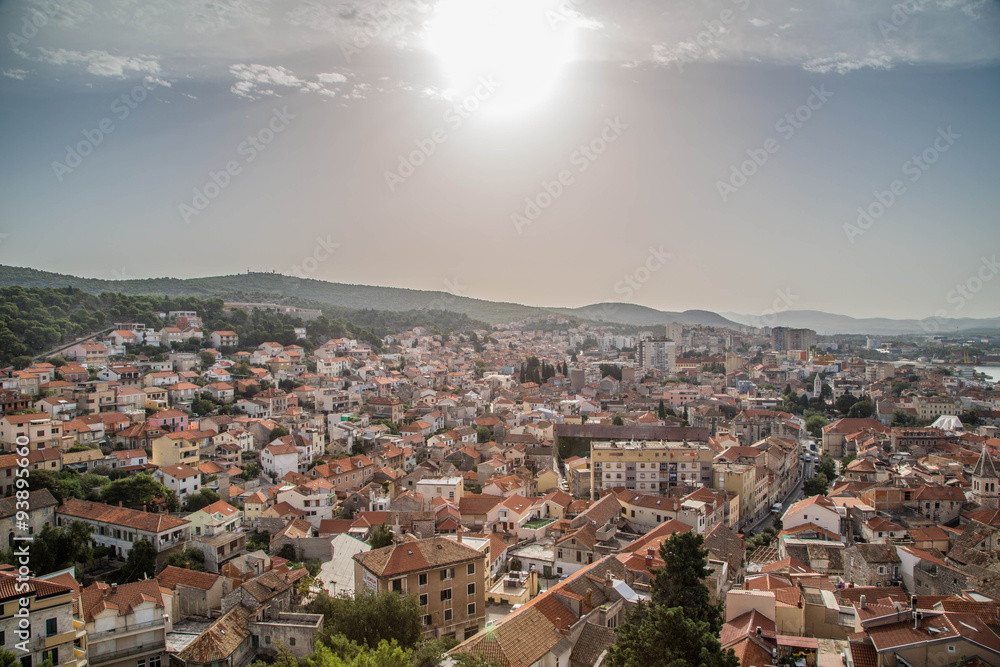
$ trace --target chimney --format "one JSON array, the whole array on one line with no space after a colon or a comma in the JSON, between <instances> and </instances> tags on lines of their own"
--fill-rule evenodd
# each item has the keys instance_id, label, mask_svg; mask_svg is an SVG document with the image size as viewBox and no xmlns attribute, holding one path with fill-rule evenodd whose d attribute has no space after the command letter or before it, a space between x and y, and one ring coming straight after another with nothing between
<instances>
[{"instance_id":1,"label":"chimney","mask_svg":"<svg viewBox=\"0 0 1000 667\"><path fill-rule=\"evenodd\" d=\"M119 507L122 508L123 506L123 501L120 500L119 503Z\"/></svg>"},{"instance_id":2,"label":"chimney","mask_svg":"<svg viewBox=\"0 0 1000 667\"><path fill-rule=\"evenodd\" d=\"M457 532L457 540L459 544L463 543L463 532L460 528Z\"/></svg>"},{"instance_id":3,"label":"chimney","mask_svg":"<svg viewBox=\"0 0 1000 667\"><path fill-rule=\"evenodd\" d=\"M860 597L860 608L865 610L866 606L866 595L862 594Z\"/></svg>"},{"instance_id":4,"label":"chimney","mask_svg":"<svg viewBox=\"0 0 1000 667\"><path fill-rule=\"evenodd\" d=\"M184 564L184 568L190 570L190 562L185 562Z\"/></svg>"},{"instance_id":5,"label":"chimney","mask_svg":"<svg viewBox=\"0 0 1000 667\"><path fill-rule=\"evenodd\" d=\"M918 599L916 595L912 595L911 598L911 609L915 612L917 608L917 603Z\"/></svg>"},{"instance_id":6,"label":"chimney","mask_svg":"<svg viewBox=\"0 0 1000 667\"><path fill-rule=\"evenodd\" d=\"M593 589L588 588L586 592L585 601L587 607L593 609Z\"/></svg>"},{"instance_id":7,"label":"chimney","mask_svg":"<svg viewBox=\"0 0 1000 667\"><path fill-rule=\"evenodd\" d=\"M758 639L762 637L762 627L760 626L756 626L756 628L755 632Z\"/></svg>"},{"instance_id":8,"label":"chimney","mask_svg":"<svg viewBox=\"0 0 1000 667\"><path fill-rule=\"evenodd\" d=\"M610 571L607 571L605 577L605 584L606 588L612 588L613 586L613 579L612 575Z\"/></svg>"},{"instance_id":9,"label":"chimney","mask_svg":"<svg viewBox=\"0 0 1000 667\"><path fill-rule=\"evenodd\" d=\"M143 507L142 511L144 512L147 512L147 506L144 502Z\"/></svg>"}]
</instances>

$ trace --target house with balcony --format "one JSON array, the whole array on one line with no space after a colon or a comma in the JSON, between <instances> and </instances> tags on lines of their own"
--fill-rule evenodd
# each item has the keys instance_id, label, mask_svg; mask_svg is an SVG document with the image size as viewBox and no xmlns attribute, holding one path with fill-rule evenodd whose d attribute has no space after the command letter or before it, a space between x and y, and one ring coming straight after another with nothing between
<instances>
[{"instance_id":1,"label":"house with balcony","mask_svg":"<svg viewBox=\"0 0 1000 667\"><path fill-rule=\"evenodd\" d=\"M67 526L74 521L82 521L93 528L92 537L96 545L110 548L117 557L125 558L135 542L146 538L156 549L158 563L162 563L171 552L183 549L190 538L190 522L185 519L167 514L160 514L69 498L56 511L56 526Z\"/></svg>"},{"instance_id":2,"label":"house with balcony","mask_svg":"<svg viewBox=\"0 0 1000 667\"><path fill-rule=\"evenodd\" d=\"M57 582L33 578L21 580L11 571L0 572L0 635L3 639L3 649L15 653L22 666L41 665L48 660L56 667L87 667L88 637L83 623L75 619L73 607L74 588ZM31 636L24 640L19 637L19 621L23 619L15 614L26 605ZM26 651L14 647L22 642Z\"/></svg>"},{"instance_id":3,"label":"house with balcony","mask_svg":"<svg viewBox=\"0 0 1000 667\"><path fill-rule=\"evenodd\" d=\"M218 331L213 331L209 336L209 342L212 348L216 349L229 348L233 348L239 346L239 339L237 333L229 330L222 330Z\"/></svg>"},{"instance_id":4,"label":"house with balcony","mask_svg":"<svg viewBox=\"0 0 1000 667\"><path fill-rule=\"evenodd\" d=\"M197 467L199 462L199 454L202 447L210 447L212 438L217 435L215 431L205 431L188 430L164 434L154 439L151 444L152 454L152 464L159 466L165 466L181 464Z\"/></svg>"},{"instance_id":5,"label":"house with balcony","mask_svg":"<svg viewBox=\"0 0 1000 667\"><path fill-rule=\"evenodd\" d=\"M172 593L167 589L161 588L156 579L118 585L97 582L80 591L80 611L86 626L90 667L167 667L169 662L166 652L166 634L172 631L173 619L169 612L173 609Z\"/></svg>"}]
</instances>

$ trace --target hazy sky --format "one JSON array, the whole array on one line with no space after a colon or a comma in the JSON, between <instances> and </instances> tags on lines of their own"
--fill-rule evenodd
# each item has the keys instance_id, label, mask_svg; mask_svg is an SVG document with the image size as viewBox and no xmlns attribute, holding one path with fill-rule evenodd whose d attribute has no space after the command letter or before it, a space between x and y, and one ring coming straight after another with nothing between
<instances>
[{"instance_id":1,"label":"hazy sky","mask_svg":"<svg viewBox=\"0 0 1000 667\"><path fill-rule=\"evenodd\" d=\"M192 277L263 269L334 281L450 291L466 296L556 307L623 300L674 311L694 308L755 314L778 305L868 317L998 316L1000 281L991 260L1000 253L1000 169L1000 4L983 0L858 0L779 2L764 0L444 0L384 2L131 0L17 0L0 3L0 169L0 262L99 278ZM960 301L948 295L972 279L976 291Z\"/></svg>"}]
</instances>

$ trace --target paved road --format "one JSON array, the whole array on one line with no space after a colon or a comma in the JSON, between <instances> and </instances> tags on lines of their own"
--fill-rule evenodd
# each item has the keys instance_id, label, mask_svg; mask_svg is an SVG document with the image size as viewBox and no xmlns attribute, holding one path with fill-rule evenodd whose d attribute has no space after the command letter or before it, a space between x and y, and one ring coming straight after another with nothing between
<instances>
[{"instance_id":1,"label":"paved road","mask_svg":"<svg viewBox=\"0 0 1000 667\"><path fill-rule=\"evenodd\" d=\"M800 462L800 477L797 483L786 496L783 501L783 511L791 504L800 500L803 496L802 487L805 479L813 477L816 461L806 462L803 458ZM747 536L759 533L768 527L773 525L774 514L769 511L754 524L744 531Z\"/></svg>"}]
</instances>

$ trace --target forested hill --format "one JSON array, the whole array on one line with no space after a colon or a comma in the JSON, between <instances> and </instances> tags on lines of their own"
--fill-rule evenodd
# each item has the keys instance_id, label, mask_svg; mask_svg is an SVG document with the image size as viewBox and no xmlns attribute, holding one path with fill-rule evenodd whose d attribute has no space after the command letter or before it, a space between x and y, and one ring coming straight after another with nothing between
<instances>
[{"instance_id":1,"label":"forested hill","mask_svg":"<svg viewBox=\"0 0 1000 667\"><path fill-rule=\"evenodd\" d=\"M263 311L224 313L222 298L172 297L119 294L114 292L90 294L74 287L48 288L0 287L0 365L26 366L33 357L60 345L121 322L140 322L158 329L166 324L154 313L175 310L194 310L199 313L207 330L232 329L239 335L241 347L252 348L267 340L289 345L297 341L294 328L303 326L301 320L286 315ZM370 310L324 309L324 315L306 325L308 340L298 342L308 349L332 337L349 336L369 343L377 349L381 347L381 337L419 325L438 333L489 328L486 324L456 313L432 311L383 312Z\"/></svg>"}]
</instances>

